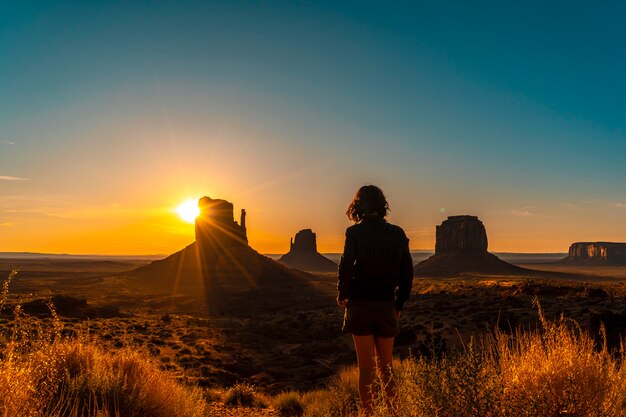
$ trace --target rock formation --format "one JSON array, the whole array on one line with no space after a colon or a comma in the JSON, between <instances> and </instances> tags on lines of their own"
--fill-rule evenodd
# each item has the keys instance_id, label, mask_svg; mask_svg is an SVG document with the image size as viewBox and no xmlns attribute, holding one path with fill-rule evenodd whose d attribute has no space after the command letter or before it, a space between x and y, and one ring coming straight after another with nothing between
<instances>
[{"instance_id":1,"label":"rock formation","mask_svg":"<svg viewBox=\"0 0 626 417\"><path fill-rule=\"evenodd\" d=\"M241 212L241 225L233 220L233 206L230 202L219 199L212 199L205 196L200 199L198 203L200 213L195 222L195 230L196 242L208 250L214 250L223 247L236 247L242 245L247 245L247 234L245 224L245 219L246 213L243 208Z\"/></svg>"},{"instance_id":2,"label":"rock formation","mask_svg":"<svg viewBox=\"0 0 626 417\"><path fill-rule=\"evenodd\" d=\"M204 296L205 310L208 314L250 314L283 308L293 308L294 303L306 304L307 300L317 300L309 283L310 275L288 268L277 262L258 253L248 245L245 222L245 209L241 213L241 225L233 220L233 205L228 201L203 197L199 202L201 213L197 219L195 227L196 241L185 248L167 257L132 271L130 275L136 277L138 282L157 290L164 290L173 295ZM294 288L298 289L296 294Z\"/></svg>"},{"instance_id":3,"label":"rock formation","mask_svg":"<svg viewBox=\"0 0 626 417\"><path fill-rule=\"evenodd\" d=\"M436 244L435 249L436 253L449 253L453 252L476 253L487 253L488 243L485 227L482 222L475 216L463 215L465 216L451 216L439 226L436 226Z\"/></svg>"},{"instance_id":4,"label":"rock formation","mask_svg":"<svg viewBox=\"0 0 626 417\"><path fill-rule=\"evenodd\" d=\"M436 242L434 255L416 265L414 270L416 276L454 276L465 273L498 274L508 274L525 271L523 269L510 264L500 259L487 251L488 247L487 235L484 225L476 216L464 215L460 216L451 216L440 225L436 227Z\"/></svg>"},{"instance_id":5,"label":"rock formation","mask_svg":"<svg viewBox=\"0 0 626 417\"><path fill-rule=\"evenodd\" d=\"M561 261L564 263L586 265L612 265L617 266L626 265L626 243L598 242L577 242L570 245L568 256Z\"/></svg>"},{"instance_id":6,"label":"rock formation","mask_svg":"<svg viewBox=\"0 0 626 417\"><path fill-rule=\"evenodd\" d=\"M295 237L290 240L290 251L298 251L313 252L317 252L316 235L311 229L303 229L298 232Z\"/></svg>"},{"instance_id":7,"label":"rock formation","mask_svg":"<svg viewBox=\"0 0 626 417\"><path fill-rule=\"evenodd\" d=\"M337 270L337 264L317 252L316 235L311 229L304 229L299 231L291 241L289 252L281 257L278 261L288 266L305 271L328 272L332 272Z\"/></svg>"}]
</instances>

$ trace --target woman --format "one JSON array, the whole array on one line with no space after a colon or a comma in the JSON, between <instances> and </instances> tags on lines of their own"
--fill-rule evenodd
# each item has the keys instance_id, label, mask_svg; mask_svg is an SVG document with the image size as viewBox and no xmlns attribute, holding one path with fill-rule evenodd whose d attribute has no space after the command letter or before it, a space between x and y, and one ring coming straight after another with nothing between
<instances>
[{"instance_id":1,"label":"woman","mask_svg":"<svg viewBox=\"0 0 626 417\"><path fill-rule=\"evenodd\" d=\"M398 332L398 321L404 304L409 297L411 291L413 275L413 266L406 235L400 227L387 223L385 218L389 210L389 206L381 189L373 185L367 185L360 188L349 206L346 214L355 224L347 229L344 250L339 267L337 305L345 310L343 332L352 334L358 361L359 375L359 392L362 410L366 413L372 413L372 394L370 388L375 379L378 364L388 398L394 398L396 394L395 386L392 380L392 355L394 339Z\"/></svg>"}]
</instances>

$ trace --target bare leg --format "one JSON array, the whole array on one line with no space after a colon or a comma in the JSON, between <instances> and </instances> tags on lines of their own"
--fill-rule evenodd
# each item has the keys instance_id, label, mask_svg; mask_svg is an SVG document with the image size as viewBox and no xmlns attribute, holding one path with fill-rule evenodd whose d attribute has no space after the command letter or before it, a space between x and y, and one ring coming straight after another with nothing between
<instances>
[{"instance_id":1,"label":"bare leg","mask_svg":"<svg viewBox=\"0 0 626 417\"><path fill-rule=\"evenodd\" d=\"M397 397L397 391L395 383L393 379L392 359L394 339L393 337L389 338L375 337L374 340L376 350L378 357L382 380L382 383L385 388L386 397L388 401L388 406L390 406L392 401Z\"/></svg>"},{"instance_id":2,"label":"bare leg","mask_svg":"<svg viewBox=\"0 0 626 417\"><path fill-rule=\"evenodd\" d=\"M366 414L371 413L373 405L372 400L371 385L375 382L376 373L375 344L373 335L361 336L352 335L356 351L359 371L359 393L362 409Z\"/></svg>"}]
</instances>

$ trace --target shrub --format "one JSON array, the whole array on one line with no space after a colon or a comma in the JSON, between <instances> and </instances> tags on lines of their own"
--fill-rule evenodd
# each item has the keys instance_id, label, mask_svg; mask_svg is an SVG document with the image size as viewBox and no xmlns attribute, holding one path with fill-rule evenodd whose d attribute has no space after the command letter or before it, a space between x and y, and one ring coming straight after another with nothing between
<instances>
[{"instance_id":1,"label":"shrub","mask_svg":"<svg viewBox=\"0 0 626 417\"><path fill-rule=\"evenodd\" d=\"M117 350L112 353L106 353L95 344L70 343L66 348L63 375L60 379L56 396L64 405L61 409L63 415L67 415L67 410L79 410L81 415L88 415L92 411L104 412L108 415L169 417L170 416L201 416L205 411L205 403L199 390L188 389L177 383L164 374L146 353L126 348Z\"/></svg>"},{"instance_id":2,"label":"shrub","mask_svg":"<svg viewBox=\"0 0 626 417\"><path fill-rule=\"evenodd\" d=\"M285 417L298 417L303 415L304 409L301 396L299 393L293 392L287 392L277 395L273 400L273 406L277 411L280 416Z\"/></svg>"},{"instance_id":3,"label":"shrub","mask_svg":"<svg viewBox=\"0 0 626 417\"><path fill-rule=\"evenodd\" d=\"M355 414L358 410L359 397L358 392L358 369L354 367L341 368L337 375L332 378L328 386L325 390L319 390L304 394L301 400L305 406L304 417L336 417L351 416Z\"/></svg>"},{"instance_id":4,"label":"shrub","mask_svg":"<svg viewBox=\"0 0 626 417\"><path fill-rule=\"evenodd\" d=\"M498 350L500 357L499 363L503 388L503 402L507 406L504 415L564 415L587 416L612 416L623 415L626 411L623 400L626 393L626 376L624 370L605 348L599 351L594 349L594 341L573 322L562 319L556 322L543 321L544 332L540 334L534 333L518 334L514 341L504 337L499 337Z\"/></svg>"},{"instance_id":5,"label":"shrub","mask_svg":"<svg viewBox=\"0 0 626 417\"><path fill-rule=\"evenodd\" d=\"M265 405L259 394L255 391L253 387L247 384L239 383L228 389L224 394L222 401L224 405L229 406L254 407L264 407Z\"/></svg>"}]
</instances>

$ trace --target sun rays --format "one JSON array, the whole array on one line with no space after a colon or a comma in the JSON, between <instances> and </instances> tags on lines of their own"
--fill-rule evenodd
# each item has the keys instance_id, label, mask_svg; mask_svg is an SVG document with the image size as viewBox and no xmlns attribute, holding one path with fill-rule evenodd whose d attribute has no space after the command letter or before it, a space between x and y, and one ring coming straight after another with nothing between
<instances>
[{"instance_id":1,"label":"sun rays","mask_svg":"<svg viewBox=\"0 0 626 417\"><path fill-rule=\"evenodd\" d=\"M200 213L200 209L199 209L196 201L192 199L188 199L177 207L175 210L176 212L182 220L188 223L194 223L196 218Z\"/></svg>"}]
</instances>

